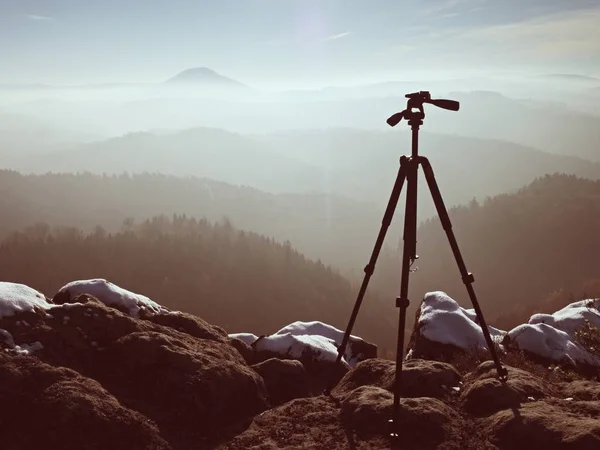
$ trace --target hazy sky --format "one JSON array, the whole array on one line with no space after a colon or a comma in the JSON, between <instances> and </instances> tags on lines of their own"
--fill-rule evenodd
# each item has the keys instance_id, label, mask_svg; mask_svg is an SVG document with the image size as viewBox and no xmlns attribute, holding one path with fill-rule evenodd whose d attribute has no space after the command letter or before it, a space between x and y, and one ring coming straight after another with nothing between
<instances>
[{"instance_id":1,"label":"hazy sky","mask_svg":"<svg viewBox=\"0 0 600 450\"><path fill-rule=\"evenodd\" d=\"M600 75L600 0L100 0L0 0L0 82L19 83L90 83L124 81L162 81L189 67L204 66L253 85L264 86L274 82L291 81L315 85L381 79L400 78L412 72L426 71L448 75L460 75L468 70L487 70L520 69Z\"/></svg>"}]
</instances>

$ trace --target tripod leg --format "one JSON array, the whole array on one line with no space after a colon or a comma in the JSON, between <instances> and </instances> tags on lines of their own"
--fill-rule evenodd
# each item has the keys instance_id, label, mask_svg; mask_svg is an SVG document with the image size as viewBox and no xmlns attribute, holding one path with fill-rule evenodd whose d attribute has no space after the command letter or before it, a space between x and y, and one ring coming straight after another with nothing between
<instances>
[{"instance_id":1,"label":"tripod leg","mask_svg":"<svg viewBox=\"0 0 600 450\"><path fill-rule=\"evenodd\" d=\"M342 341L340 345L334 367L339 366L346 349L350 336L371 277L374 272L376 262L384 242L385 236L390 225L406 178L406 157L400 158L400 166L394 186L383 218L381 227L368 264L364 269L365 275L361 286L348 324ZM334 380L333 379L325 391L326 396L330 394Z\"/></svg>"},{"instance_id":2,"label":"tripod leg","mask_svg":"<svg viewBox=\"0 0 600 450\"><path fill-rule=\"evenodd\" d=\"M508 376L507 370L502 365L491 337L488 328L472 285L474 281L474 276L467 271L463 258L461 254L453 231L451 222L434 175L432 167L428 159L424 157L420 157L420 159L431 194L433 198L436 209L448 238L453 253L461 274L462 280L465 285L474 308L487 344L488 348L495 363L500 380L506 381Z\"/></svg>"},{"instance_id":3,"label":"tripod leg","mask_svg":"<svg viewBox=\"0 0 600 450\"><path fill-rule=\"evenodd\" d=\"M400 294L396 301L396 306L400 308L399 315L399 320L394 391L393 414L390 423L391 427L390 436L395 439L399 436L399 420L400 392L402 385L402 373L404 354L404 333L406 321L406 314L409 304L408 293L410 268L416 257L416 237L417 215L417 184L418 160L413 158L409 161L409 165L407 177L407 196L405 210L402 265Z\"/></svg>"}]
</instances>

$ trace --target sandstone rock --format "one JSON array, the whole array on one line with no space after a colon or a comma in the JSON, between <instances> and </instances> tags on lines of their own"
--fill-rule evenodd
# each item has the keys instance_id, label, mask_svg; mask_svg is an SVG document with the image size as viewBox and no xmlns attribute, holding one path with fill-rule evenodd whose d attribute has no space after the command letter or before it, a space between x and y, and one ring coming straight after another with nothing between
<instances>
[{"instance_id":1,"label":"sandstone rock","mask_svg":"<svg viewBox=\"0 0 600 450\"><path fill-rule=\"evenodd\" d=\"M293 352L277 352L263 349L260 345L261 338L253 346L256 364L273 358L298 360L305 368L309 378L310 392L315 393L322 393L328 386L337 384L342 377L351 369L346 362L342 360L339 365L335 363L335 358L323 358L321 354L315 351L309 346L303 348L300 354Z\"/></svg>"},{"instance_id":2,"label":"sandstone rock","mask_svg":"<svg viewBox=\"0 0 600 450\"><path fill-rule=\"evenodd\" d=\"M564 384L561 390L563 398L573 398L574 400L593 401L600 401L600 382L577 380L572 382Z\"/></svg>"},{"instance_id":3,"label":"sandstone rock","mask_svg":"<svg viewBox=\"0 0 600 450\"><path fill-rule=\"evenodd\" d=\"M240 354L244 359L248 365L252 365L256 364L258 359L252 347L243 341L236 338L229 338L229 344L235 348Z\"/></svg>"},{"instance_id":4,"label":"sandstone rock","mask_svg":"<svg viewBox=\"0 0 600 450\"><path fill-rule=\"evenodd\" d=\"M16 343L40 341L44 348L35 354L43 360L55 366L66 366L98 381L123 404L142 413L156 422L167 440L175 447L205 444L229 428L251 418L268 407L267 394L262 378L248 366L238 351L226 342L228 338L213 334L210 327L202 331L203 321L187 322L195 334L207 336L206 340L147 320L135 319L90 297L84 297L82 302L67 304L52 309L50 315L43 313L26 313L27 326L22 325L25 316L19 315L3 320L0 328L6 328L12 335Z\"/></svg>"},{"instance_id":5,"label":"sandstone rock","mask_svg":"<svg viewBox=\"0 0 600 450\"><path fill-rule=\"evenodd\" d=\"M42 449L48 448L82 450L80 449L167 450L172 448L160 434L156 425L146 417L121 405L117 399L103 388L97 381L84 377L69 369L50 366L33 357L7 356L0 354L0 436L3 448L9 450Z\"/></svg>"},{"instance_id":6,"label":"sandstone rock","mask_svg":"<svg viewBox=\"0 0 600 450\"><path fill-rule=\"evenodd\" d=\"M441 398L448 394L451 389L459 385L461 378L457 371L449 364L433 361L414 359L403 363L401 397L430 397ZM345 398L355 389L361 386L369 385L379 387L392 392L395 379L396 362L380 359L371 359L359 363L353 371L348 372L332 392L338 398Z\"/></svg>"},{"instance_id":7,"label":"sandstone rock","mask_svg":"<svg viewBox=\"0 0 600 450\"><path fill-rule=\"evenodd\" d=\"M308 375L304 367L301 362L293 360L282 360L273 358L251 367L264 379L270 402L272 406L278 406L293 399L310 396L310 389Z\"/></svg>"},{"instance_id":8,"label":"sandstone rock","mask_svg":"<svg viewBox=\"0 0 600 450\"><path fill-rule=\"evenodd\" d=\"M339 416L339 407L331 400L325 397L310 398L293 400L279 407L268 411L256 417L249 428L229 442L218 447L219 450L264 450L289 449L340 450L355 449L359 450L389 448L389 443L385 437L379 436L365 440L357 437L350 431L343 428Z\"/></svg>"},{"instance_id":9,"label":"sandstone rock","mask_svg":"<svg viewBox=\"0 0 600 450\"><path fill-rule=\"evenodd\" d=\"M214 341L225 342L229 341L227 334L223 329L217 326L209 324L203 320L193 315L178 311L151 315L144 318L153 323L169 327L187 334L196 338L213 340Z\"/></svg>"},{"instance_id":10,"label":"sandstone rock","mask_svg":"<svg viewBox=\"0 0 600 450\"><path fill-rule=\"evenodd\" d=\"M266 391L263 380L258 374L248 367L234 348L226 344L207 340L197 340L193 342L155 332L142 332L125 335L105 350L103 361L114 370L107 371L99 367L92 374L120 399L157 422L170 442L182 445L179 440L183 430L187 433L186 442L199 444L205 439L209 440L222 430L232 426L241 421L251 418L268 407Z\"/></svg>"},{"instance_id":11,"label":"sandstone rock","mask_svg":"<svg viewBox=\"0 0 600 450\"><path fill-rule=\"evenodd\" d=\"M553 395L552 390L544 380L525 371L507 366L508 374L508 380L505 384L498 380L494 363L489 360L480 365L474 372L465 377L465 388L461 395L461 402L464 410L473 415L482 416L488 415L504 409L517 408L523 403L542 399Z\"/></svg>"},{"instance_id":12,"label":"sandstone rock","mask_svg":"<svg viewBox=\"0 0 600 450\"><path fill-rule=\"evenodd\" d=\"M458 303L443 292L430 292L425 295L416 313L415 324L409 340L407 359L419 358L450 362L454 360L457 355L489 355L489 350L474 310L461 307ZM504 331L488 326L488 331L499 349L498 344L506 334Z\"/></svg>"},{"instance_id":13,"label":"sandstone rock","mask_svg":"<svg viewBox=\"0 0 600 450\"><path fill-rule=\"evenodd\" d=\"M487 434L491 442L497 446L500 450L524 448L594 450L600 448L600 422L597 417L578 416L561 408L540 401L522 405L520 408L506 409L497 413L486 419L483 423L483 432Z\"/></svg>"},{"instance_id":14,"label":"sandstone rock","mask_svg":"<svg viewBox=\"0 0 600 450\"><path fill-rule=\"evenodd\" d=\"M451 440L449 436L454 436L456 430L460 430L462 421L459 415L454 410L437 399L423 397L419 398L400 398L398 422L401 444L410 448L438 448L443 442ZM351 392L341 404L341 420L344 425L357 432L359 436L381 435L389 431L388 421L393 415L393 394L380 388L372 386L363 386Z\"/></svg>"}]
</instances>

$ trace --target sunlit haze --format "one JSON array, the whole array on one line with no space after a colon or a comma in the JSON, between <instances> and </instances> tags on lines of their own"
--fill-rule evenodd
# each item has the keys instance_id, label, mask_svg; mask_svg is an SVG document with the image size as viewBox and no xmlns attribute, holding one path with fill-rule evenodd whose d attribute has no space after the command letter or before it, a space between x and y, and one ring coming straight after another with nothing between
<instances>
[{"instance_id":1,"label":"sunlit haze","mask_svg":"<svg viewBox=\"0 0 600 450\"><path fill-rule=\"evenodd\" d=\"M473 73L557 71L597 76L600 68L600 2L596 0L418 0L379 0L371 2L355 0L223 0L218 2L183 0L146 0L86 2L75 0L0 0L0 59L2 63L1 83L79 84L126 82L159 82L189 67L205 66L257 87L310 87L402 79L418 76L430 78L461 77Z\"/></svg>"}]
</instances>

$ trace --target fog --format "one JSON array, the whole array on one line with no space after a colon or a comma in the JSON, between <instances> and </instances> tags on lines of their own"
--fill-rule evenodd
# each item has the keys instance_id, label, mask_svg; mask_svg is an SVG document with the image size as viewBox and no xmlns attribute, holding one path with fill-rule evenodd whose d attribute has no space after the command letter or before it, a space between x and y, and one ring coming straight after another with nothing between
<instances>
[{"instance_id":1,"label":"fog","mask_svg":"<svg viewBox=\"0 0 600 450\"><path fill-rule=\"evenodd\" d=\"M399 156L410 153L410 129L404 121L392 129L384 122L388 116L407 107L405 93L428 89L434 98L449 98L461 102L457 113L426 105L426 119L422 128L421 154L429 157L448 207L465 204L472 200L516 191L540 176L559 172L595 179L600 178L600 118L597 107L600 94L600 80L589 77L562 74L475 76L466 79L392 80L383 83L298 90L259 89L236 80L234 74L223 75L208 68L192 68L155 83L61 86L3 86L0 128L2 167L26 174L62 173L129 174L154 173L184 177L192 176L253 188L268 194L326 195L355 203L352 221L368 209L374 225L351 235L365 253L374 240L379 217L371 211L383 213L397 172ZM296 237L299 250L345 270L358 270L363 262L355 253L354 259L336 258L334 247L315 246L309 236ZM434 216L435 210L421 178L419 221ZM391 231L390 245L394 247L400 235L400 226ZM292 238L279 230L274 234L283 239ZM220 211L221 215L236 216L236 211ZM274 233L271 227L251 231ZM343 245L344 235L334 245ZM235 225L246 229L244 221Z\"/></svg>"},{"instance_id":2,"label":"fog","mask_svg":"<svg viewBox=\"0 0 600 450\"><path fill-rule=\"evenodd\" d=\"M600 220L600 27L600 8L588 0L559 1L383 0L376 5L353 0L241 1L198 2L189 0L76 2L72 0L0 2L0 41L10 43L0 47L0 262L13 280L50 289L77 278L113 277L124 287L160 297L224 326L234 324L238 331L267 333L295 320L326 320L343 326L374 245L398 170L400 157L411 153L411 131L405 120L392 129L385 119L407 107L406 94L428 90L433 98L459 101L461 109L451 112L426 103L419 150L429 158L469 270L477 274L484 311L502 323L524 323L533 310L599 287L594 259L600 248L597 231ZM425 291L444 290L466 307L468 299L422 175L418 188L418 272L411 275L411 317ZM386 238L372 284L368 320L358 327L388 351L396 346L394 299L399 288L404 194Z\"/></svg>"}]
</instances>

